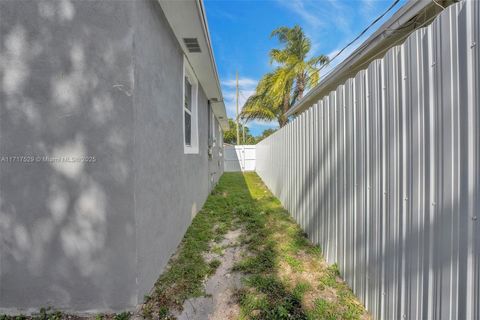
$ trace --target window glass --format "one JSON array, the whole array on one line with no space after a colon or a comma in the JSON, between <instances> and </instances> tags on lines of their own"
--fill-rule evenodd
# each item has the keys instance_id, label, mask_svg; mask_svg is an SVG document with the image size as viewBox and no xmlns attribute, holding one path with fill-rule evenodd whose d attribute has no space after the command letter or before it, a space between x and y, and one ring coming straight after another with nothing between
<instances>
[{"instance_id":1,"label":"window glass","mask_svg":"<svg viewBox=\"0 0 480 320\"><path fill-rule=\"evenodd\" d=\"M209 147L212 143L212 123L211 119L212 109L209 101L208 104L208 139Z\"/></svg>"},{"instance_id":2,"label":"window glass","mask_svg":"<svg viewBox=\"0 0 480 320\"><path fill-rule=\"evenodd\" d=\"M185 108L191 111L192 105L192 86L188 79L188 77L185 77Z\"/></svg>"},{"instance_id":3,"label":"window glass","mask_svg":"<svg viewBox=\"0 0 480 320\"><path fill-rule=\"evenodd\" d=\"M218 122L215 117L215 116L212 111L212 132L213 140L216 141L216 133Z\"/></svg>"},{"instance_id":4,"label":"window glass","mask_svg":"<svg viewBox=\"0 0 480 320\"><path fill-rule=\"evenodd\" d=\"M185 143L187 146L191 146L191 116L186 110L184 115L185 119Z\"/></svg>"},{"instance_id":5,"label":"window glass","mask_svg":"<svg viewBox=\"0 0 480 320\"><path fill-rule=\"evenodd\" d=\"M183 101L182 105L183 123L183 130L184 128L183 137L184 142L183 145L185 154L199 154L198 131L198 82L192 69L185 57L184 58L184 71L183 84Z\"/></svg>"}]
</instances>

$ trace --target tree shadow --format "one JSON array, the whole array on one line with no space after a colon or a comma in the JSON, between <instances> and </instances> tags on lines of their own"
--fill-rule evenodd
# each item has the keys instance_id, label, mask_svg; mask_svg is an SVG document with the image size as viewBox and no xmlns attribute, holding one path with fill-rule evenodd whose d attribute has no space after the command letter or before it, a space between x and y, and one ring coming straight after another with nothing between
<instances>
[{"instance_id":1,"label":"tree shadow","mask_svg":"<svg viewBox=\"0 0 480 320\"><path fill-rule=\"evenodd\" d=\"M133 80L132 49L133 43L131 2L119 1L92 2L86 1L20 1L0 0L0 77L0 152L1 156L34 156L34 162L1 162L0 168L0 308L18 309L54 305L59 308L98 309L110 310L136 305L135 251L135 229L132 185L133 113L132 99ZM58 157L93 157L84 162L54 161Z\"/></svg>"}]
</instances>

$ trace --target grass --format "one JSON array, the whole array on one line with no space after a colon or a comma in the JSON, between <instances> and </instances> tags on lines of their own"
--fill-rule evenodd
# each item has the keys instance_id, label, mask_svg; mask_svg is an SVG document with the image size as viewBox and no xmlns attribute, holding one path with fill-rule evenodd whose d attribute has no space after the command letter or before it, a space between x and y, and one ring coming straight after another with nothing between
<instances>
[{"instance_id":1,"label":"grass","mask_svg":"<svg viewBox=\"0 0 480 320\"><path fill-rule=\"evenodd\" d=\"M251 253L235 266L235 270L246 273L245 288L238 292L237 297L242 309L242 318L247 319L366 319L368 315L346 284L340 279L337 265L328 266L322 256L320 248L311 244L299 226L294 222L278 200L268 190L256 174L252 173L245 173L244 178L251 197L251 202L248 217L245 221L246 225L247 235L243 238L243 242Z\"/></svg>"},{"instance_id":2,"label":"grass","mask_svg":"<svg viewBox=\"0 0 480 320\"><path fill-rule=\"evenodd\" d=\"M217 245L211 246L212 242L219 242L229 230L238 228L243 222L244 218L248 216L251 209L251 199L242 176L233 174L225 174L207 200L203 207L193 220L180 245L177 253L170 261L166 271L160 277L156 283L153 292L145 302L143 309L143 316L148 319L153 318L168 319L172 318L170 311L174 309L180 310L185 300L192 297L204 296L203 284L205 279L214 272L221 262L217 260L207 262L203 255L209 251L221 253L223 249Z\"/></svg>"}]
</instances>

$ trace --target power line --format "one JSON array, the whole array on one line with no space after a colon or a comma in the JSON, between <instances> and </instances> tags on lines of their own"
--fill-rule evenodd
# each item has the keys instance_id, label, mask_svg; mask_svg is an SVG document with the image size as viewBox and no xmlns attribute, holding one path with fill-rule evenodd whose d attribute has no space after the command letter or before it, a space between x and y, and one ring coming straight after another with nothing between
<instances>
[{"instance_id":1,"label":"power line","mask_svg":"<svg viewBox=\"0 0 480 320\"><path fill-rule=\"evenodd\" d=\"M443 6L435 0L432 1L443 10L444 9L446 8Z\"/></svg>"},{"instance_id":2,"label":"power line","mask_svg":"<svg viewBox=\"0 0 480 320\"><path fill-rule=\"evenodd\" d=\"M397 5L400 1L401 0L395 0L388 8L362 31L359 35L340 50L329 62L331 62L334 60L345 50L360 38L374 25L381 19ZM325 64L320 67L318 71L321 71L328 64Z\"/></svg>"},{"instance_id":3,"label":"power line","mask_svg":"<svg viewBox=\"0 0 480 320\"><path fill-rule=\"evenodd\" d=\"M337 53L330 60L328 64L324 64L316 71L319 72L324 68L331 65L329 64L334 60L344 51L355 42L360 38L374 25L381 19L397 5L400 1L401 0L395 0L385 11L367 26L359 35L345 46ZM306 77L307 82L313 75L313 74L311 75Z\"/></svg>"},{"instance_id":4,"label":"power line","mask_svg":"<svg viewBox=\"0 0 480 320\"><path fill-rule=\"evenodd\" d=\"M244 94L240 88L239 93L246 101L248 99Z\"/></svg>"}]
</instances>

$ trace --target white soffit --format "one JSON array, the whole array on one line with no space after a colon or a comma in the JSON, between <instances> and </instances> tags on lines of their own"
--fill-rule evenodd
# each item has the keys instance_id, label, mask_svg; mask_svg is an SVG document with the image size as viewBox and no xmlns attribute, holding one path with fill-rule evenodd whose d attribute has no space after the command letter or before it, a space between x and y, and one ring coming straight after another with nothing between
<instances>
[{"instance_id":1,"label":"white soffit","mask_svg":"<svg viewBox=\"0 0 480 320\"><path fill-rule=\"evenodd\" d=\"M191 65L197 78L207 97L211 103L212 109L216 116L223 130L228 130L228 120L222 94L210 40L206 18L203 5L201 0L158 0L163 11L183 51ZM184 39L195 39L197 40L200 51L190 52L185 43ZM197 44L193 44L193 48L197 48Z\"/></svg>"}]
</instances>

